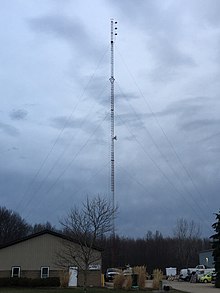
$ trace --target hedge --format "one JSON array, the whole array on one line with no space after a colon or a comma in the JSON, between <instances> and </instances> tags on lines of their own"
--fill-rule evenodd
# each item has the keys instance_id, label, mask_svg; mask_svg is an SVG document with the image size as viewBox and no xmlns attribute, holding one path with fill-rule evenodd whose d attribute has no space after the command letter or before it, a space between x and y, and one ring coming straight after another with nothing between
<instances>
[{"instance_id":1,"label":"hedge","mask_svg":"<svg viewBox=\"0 0 220 293\"><path fill-rule=\"evenodd\" d=\"M0 278L0 287L59 287L60 285L60 279L57 277L50 277L52 278L47 278L43 279L39 278L40 279L22 278Z\"/></svg>"}]
</instances>

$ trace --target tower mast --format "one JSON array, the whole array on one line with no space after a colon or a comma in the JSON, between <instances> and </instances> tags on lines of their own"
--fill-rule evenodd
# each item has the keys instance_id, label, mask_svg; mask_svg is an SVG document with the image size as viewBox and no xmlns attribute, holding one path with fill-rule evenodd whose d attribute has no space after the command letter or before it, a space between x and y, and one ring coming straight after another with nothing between
<instances>
[{"instance_id":1,"label":"tower mast","mask_svg":"<svg viewBox=\"0 0 220 293\"><path fill-rule=\"evenodd\" d=\"M111 21L111 75L110 79L111 87L111 98L110 102L111 106L111 152L111 188L112 202L113 210L115 210L115 159L114 161L115 156L114 145L114 141L116 140L115 131L115 122L114 113L115 103L114 98L115 100L114 93L114 84L115 80L114 75L114 36L118 34L114 31L117 30L117 26L116 28L117 23L112 18ZM115 234L115 215L113 215L113 237Z\"/></svg>"}]
</instances>

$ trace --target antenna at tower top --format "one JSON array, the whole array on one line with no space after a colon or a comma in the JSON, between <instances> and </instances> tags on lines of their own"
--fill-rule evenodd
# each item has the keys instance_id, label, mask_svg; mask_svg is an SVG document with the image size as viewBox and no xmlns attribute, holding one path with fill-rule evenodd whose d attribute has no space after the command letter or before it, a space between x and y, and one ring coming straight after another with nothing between
<instances>
[{"instance_id":1,"label":"antenna at tower top","mask_svg":"<svg viewBox=\"0 0 220 293\"><path fill-rule=\"evenodd\" d=\"M117 34L117 28L118 30L117 26L117 23L119 22L115 21L113 20L115 19L111 19L111 43L115 42L114 41L114 36L118 35Z\"/></svg>"}]
</instances>

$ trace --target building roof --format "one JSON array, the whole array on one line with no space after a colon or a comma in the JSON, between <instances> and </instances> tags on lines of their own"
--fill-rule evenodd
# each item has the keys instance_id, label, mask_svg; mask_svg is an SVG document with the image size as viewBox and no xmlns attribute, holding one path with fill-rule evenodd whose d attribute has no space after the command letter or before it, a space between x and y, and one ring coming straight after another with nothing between
<instances>
[{"instance_id":1,"label":"building roof","mask_svg":"<svg viewBox=\"0 0 220 293\"><path fill-rule=\"evenodd\" d=\"M60 233L46 229L41 231L27 236L13 241L7 243L0 246L0 250L1 249L14 245L15 245L21 242L28 241L26 240L32 239L38 237L42 235L49 234L56 237L61 238L65 240L66 240L79 244L79 241L77 239L73 239L73 238L68 236L61 233ZM92 248L99 251L102 251L102 249L95 246L92 247Z\"/></svg>"},{"instance_id":2,"label":"building roof","mask_svg":"<svg viewBox=\"0 0 220 293\"><path fill-rule=\"evenodd\" d=\"M198 253L202 253L213 252L214 249L209 249L201 251Z\"/></svg>"}]
</instances>

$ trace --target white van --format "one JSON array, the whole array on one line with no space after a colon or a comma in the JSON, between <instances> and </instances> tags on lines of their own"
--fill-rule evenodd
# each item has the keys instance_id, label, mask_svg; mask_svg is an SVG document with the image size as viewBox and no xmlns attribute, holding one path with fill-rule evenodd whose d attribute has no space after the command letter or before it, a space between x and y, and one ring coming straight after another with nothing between
<instances>
[{"instance_id":1,"label":"white van","mask_svg":"<svg viewBox=\"0 0 220 293\"><path fill-rule=\"evenodd\" d=\"M189 281L190 279L190 277L188 273L188 269L181 269L180 271L179 280Z\"/></svg>"}]
</instances>

